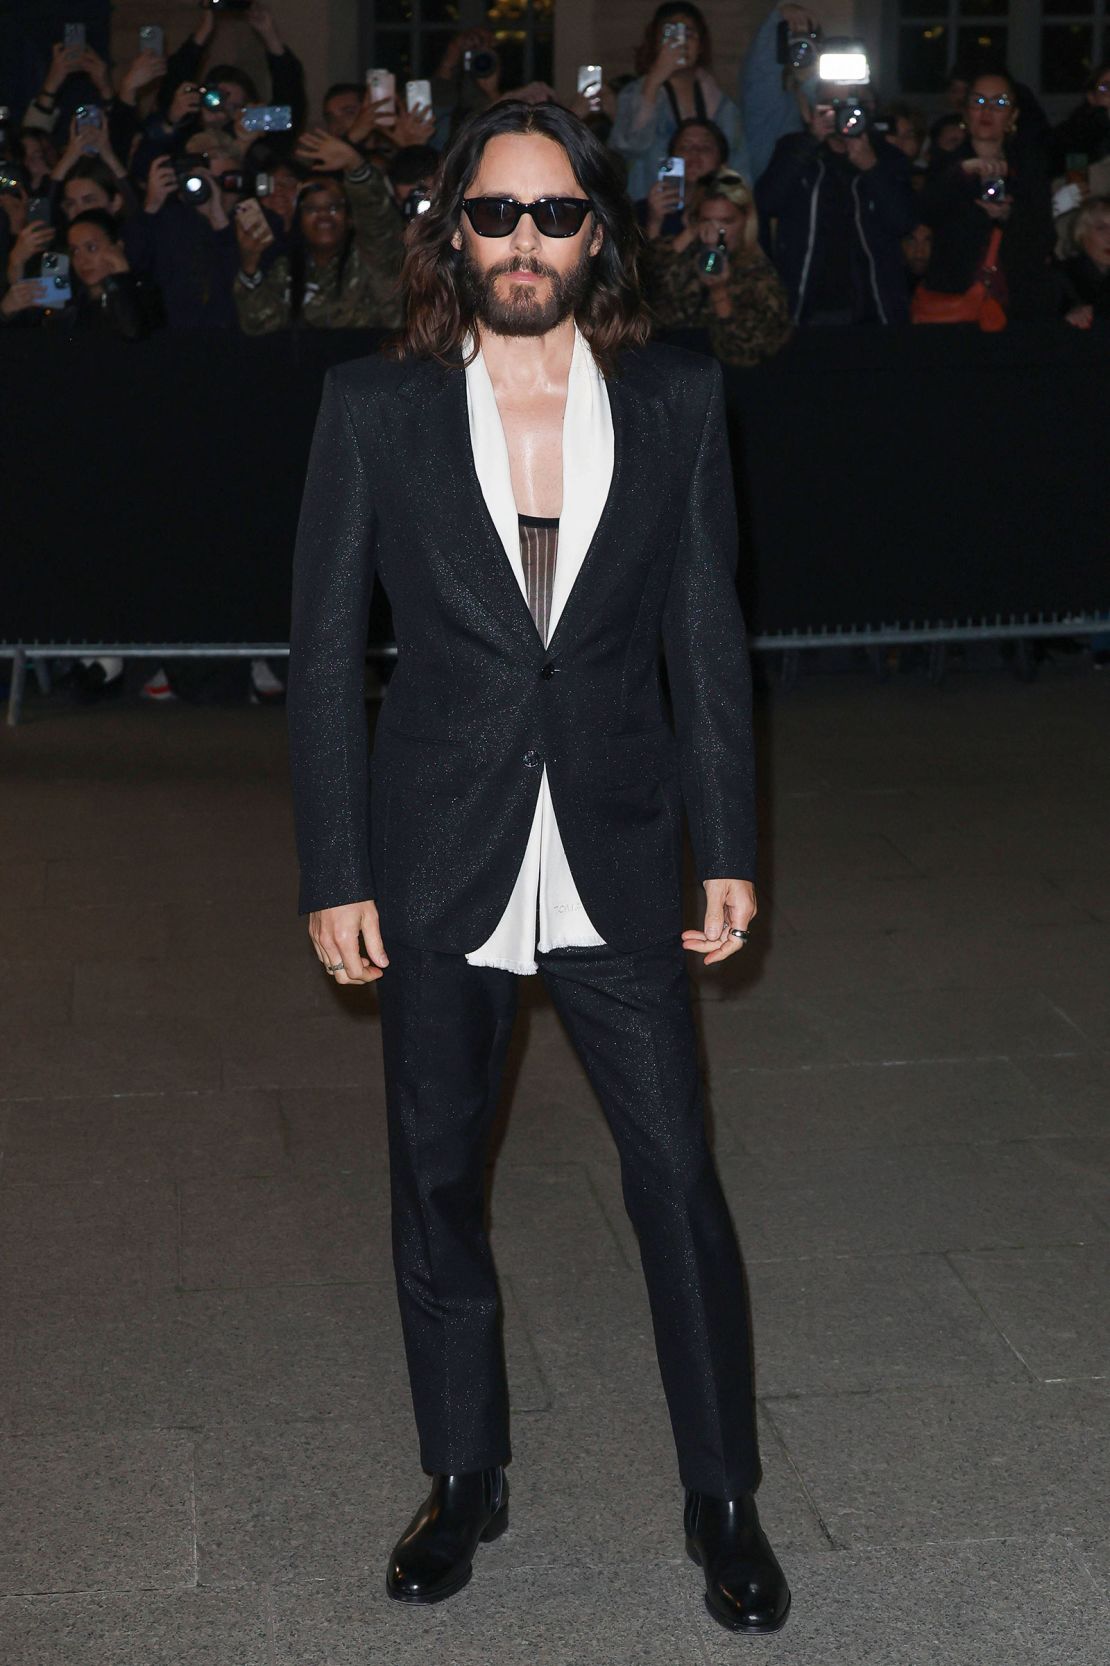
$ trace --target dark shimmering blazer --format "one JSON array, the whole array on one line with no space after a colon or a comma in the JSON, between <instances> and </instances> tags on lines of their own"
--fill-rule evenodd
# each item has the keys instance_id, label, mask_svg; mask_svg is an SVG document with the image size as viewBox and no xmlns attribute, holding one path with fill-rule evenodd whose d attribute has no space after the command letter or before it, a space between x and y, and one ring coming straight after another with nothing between
<instances>
[{"instance_id":1,"label":"dark shimmering blazer","mask_svg":"<svg viewBox=\"0 0 1110 1666\"><path fill-rule=\"evenodd\" d=\"M614 432L613 480L595 533L550 642L544 648L487 507L474 466L463 369L431 360L366 358L328 372L310 457L295 554L288 712L302 912L373 898L388 939L465 954L485 941L505 910L525 850L545 761L560 834L583 907L607 944L627 950L679 933L683 810L699 877L754 878L755 829L749 659L736 586L738 531L719 364L679 348L654 344L622 353L619 374L607 382ZM375 570L390 599L399 653L370 754L362 689L368 608ZM659 664L663 647L675 727L665 717Z\"/></svg>"}]
</instances>

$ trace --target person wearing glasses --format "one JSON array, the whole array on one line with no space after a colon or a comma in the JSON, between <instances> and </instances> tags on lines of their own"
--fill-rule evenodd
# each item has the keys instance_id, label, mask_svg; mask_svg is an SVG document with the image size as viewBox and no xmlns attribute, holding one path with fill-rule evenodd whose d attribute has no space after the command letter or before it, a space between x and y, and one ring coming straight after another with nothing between
<instances>
[{"instance_id":1,"label":"person wearing glasses","mask_svg":"<svg viewBox=\"0 0 1110 1666\"><path fill-rule=\"evenodd\" d=\"M996 273L992 272L991 291L1009 319L1049 317L1054 313L1056 292L1051 264L1054 242L1048 162L1039 135L1031 138L1022 131L1016 87L1007 72L1001 71L979 74L969 84L964 113L966 139L931 171L919 199L919 218L932 229L932 254L923 279L924 289L958 296L970 290L987 264L994 231L1000 231Z\"/></svg>"},{"instance_id":2,"label":"person wearing glasses","mask_svg":"<svg viewBox=\"0 0 1110 1666\"><path fill-rule=\"evenodd\" d=\"M509 1405L497 1280L483 1217L488 1144L522 976L539 973L592 1081L620 1153L624 1199L639 1242L686 1507L674 1526L702 1568L709 1611L732 1631L771 1632L785 1621L790 1592L759 1521L746 1302L737 1241L707 1140L685 956L716 968L745 945L756 910L750 668L736 584L738 529L720 366L710 358L651 342L638 271L640 236L616 160L581 119L557 104L504 99L468 120L446 151L428 210L410 223L402 278L406 326L389 350L328 372L311 452L295 552L288 713L301 896L321 976L377 990L385 1071L394 1263L422 1467L432 1486L390 1555L386 1584L393 1598L418 1605L448 1598L469 1580L476 1551L508 1526ZM369 753L362 692L367 613L375 574L389 595L399 655ZM705 901L702 923L682 929L683 815ZM671 712L664 703L659 655L666 659ZM629 1556L613 1520L614 1556Z\"/></svg>"}]
</instances>

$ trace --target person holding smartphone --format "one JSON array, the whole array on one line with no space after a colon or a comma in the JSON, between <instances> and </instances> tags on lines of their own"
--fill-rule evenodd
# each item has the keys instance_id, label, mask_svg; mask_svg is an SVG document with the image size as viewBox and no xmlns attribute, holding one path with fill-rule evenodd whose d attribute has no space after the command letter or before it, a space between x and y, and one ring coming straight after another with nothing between
<instances>
[{"instance_id":1,"label":"person holding smartphone","mask_svg":"<svg viewBox=\"0 0 1110 1666\"><path fill-rule=\"evenodd\" d=\"M242 331L259 335L301 324L322 328L393 328L401 322L399 279L403 254L403 223L381 171L366 161L349 141L319 132L303 136L297 156L318 174L301 187L287 255L279 255L265 271L262 260L273 235L248 207L236 215L235 228L241 263L234 284L234 298Z\"/></svg>"},{"instance_id":2,"label":"person holding smartphone","mask_svg":"<svg viewBox=\"0 0 1110 1666\"><path fill-rule=\"evenodd\" d=\"M688 211L688 225L675 236L658 239L649 246L647 261L647 291L659 328L666 330L704 330L713 356L733 367L749 367L780 351L792 333L789 306L780 278L759 244L759 228L754 200L748 183L730 169L722 169L695 185ZM708 272L705 259L707 250L723 257Z\"/></svg>"},{"instance_id":3,"label":"person holding smartphone","mask_svg":"<svg viewBox=\"0 0 1110 1666\"><path fill-rule=\"evenodd\" d=\"M681 122L692 117L711 120L725 134L728 145L727 165L749 179L749 165L740 112L710 73L712 46L708 26L698 7L680 0L665 0L652 15L636 57L638 75L619 92L609 146L624 158L628 172L628 191L633 200L646 199L658 176L660 164L669 156L673 135Z\"/></svg>"}]
</instances>

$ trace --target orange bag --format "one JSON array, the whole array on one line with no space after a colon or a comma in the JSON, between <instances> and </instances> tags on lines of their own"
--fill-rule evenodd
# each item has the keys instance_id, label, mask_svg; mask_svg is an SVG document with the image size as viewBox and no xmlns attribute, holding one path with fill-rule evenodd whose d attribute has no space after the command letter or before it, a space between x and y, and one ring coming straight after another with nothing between
<instances>
[{"instance_id":1,"label":"orange bag","mask_svg":"<svg viewBox=\"0 0 1110 1666\"><path fill-rule=\"evenodd\" d=\"M928 289L921 285L915 290L911 303L911 319L914 324L943 324L976 323L983 332L996 332L1006 328L1007 320L1002 304L992 292L999 279L998 257L1003 233L997 226L992 232L982 267L976 280L964 293L949 293Z\"/></svg>"}]
</instances>

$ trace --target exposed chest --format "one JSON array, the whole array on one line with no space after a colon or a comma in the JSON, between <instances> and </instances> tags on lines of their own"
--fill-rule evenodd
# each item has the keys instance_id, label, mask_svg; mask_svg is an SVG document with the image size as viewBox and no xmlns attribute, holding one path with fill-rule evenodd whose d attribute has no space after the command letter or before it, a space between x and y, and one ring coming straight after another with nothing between
<instances>
[{"instance_id":1,"label":"exposed chest","mask_svg":"<svg viewBox=\"0 0 1110 1666\"><path fill-rule=\"evenodd\" d=\"M563 422L566 394L565 389L548 394L534 395L525 400L515 399L503 392L497 392L498 408L506 441L515 502L519 513L547 517L560 515L562 510L563 448Z\"/></svg>"}]
</instances>

